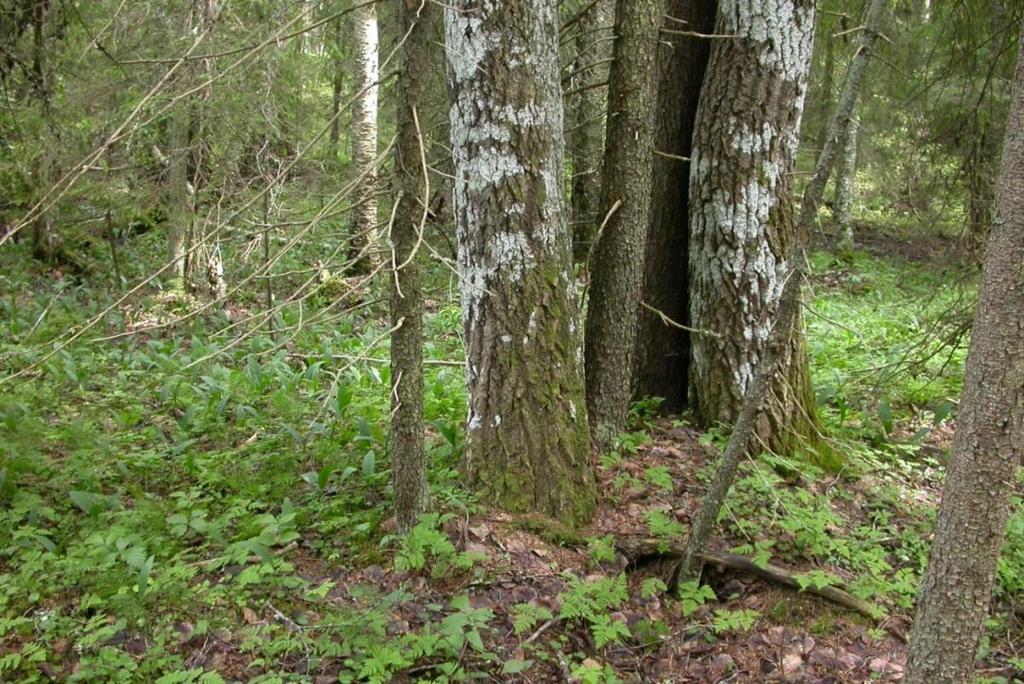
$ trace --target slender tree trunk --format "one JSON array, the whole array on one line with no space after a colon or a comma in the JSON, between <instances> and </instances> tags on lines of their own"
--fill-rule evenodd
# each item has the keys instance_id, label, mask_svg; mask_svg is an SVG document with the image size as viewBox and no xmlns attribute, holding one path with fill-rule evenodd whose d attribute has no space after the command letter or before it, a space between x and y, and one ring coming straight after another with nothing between
<instances>
[{"instance_id":1,"label":"slender tree trunk","mask_svg":"<svg viewBox=\"0 0 1024 684\"><path fill-rule=\"evenodd\" d=\"M833 96L835 77L835 49L836 39L832 34L831 24L822 19L821 23L824 28L821 38L824 42L824 71L821 84L819 108L820 120L820 126L816 141L816 151L820 152L824 145L828 132L829 124L832 118Z\"/></svg>"},{"instance_id":2,"label":"slender tree trunk","mask_svg":"<svg viewBox=\"0 0 1024 684\"><path fill-rule=\"evenodd\" d=\"M50 149L44 145L35 163L36 181L40 198L48 193L56 176L54 154L58 141L51 110L52 88L45 37L46 27L52 8L50 0L36 0L33 9L32 73L33 85L40 107L41 116L46 123L46 130L52 134L54 139L49 141ZM33 220L31 231L31 244L33 257L41 261L50 261L53 257L52 211L40 211Z\"/></svg>"},{"instance_id":3,"label":"slender tree trunk","mask_svg":"<svg viewBox=\"0 0 1024 684\"><path fill-rule=\"evenodd\" d=\"M588 444L577 299L572 271L571 240L563 191L563 106L558 74L558 18L554 0L457 0L445 6L446 43L453 102L450 116L455 175L455 203L464 326L466 335L469 408L464 466L467 482L487 500L513 511L538 511L566 521L585 521L595 509L595 490Z\"/></svg>"},{"instance_id":4,"label":"slender tree trunk","mask_svg":"<svg viewBox=\"0 0 1024 684\"><path fill-rule=\"evenodd\" d=\"M854 238L852 214L855 195L855 181L857 165L858 137L860 125L858 117L854 114L847 122L845 133L842 135L841 154L838 161L835 186L835 217L838 225L840 237L840 248L851 249L855 246Z\"/></svg>"},{"instance_id":5,"label":"slender tree trunk","mask_svg":"<svg viewBox=\"0 0 1024 684\"><path fill-rule=\"evenodd\" d=\"M370 271L377 263L377 178L376 161L377 155L378 79L378 30L376 6L372 4L358 4L352 13L354 28L356 64L354 86L357 92L353 113L353 173L362 179L358 184L354 197L350 258L357 258L356 271Z\"/></svg>"},{"instance_id":6,"label":"slender tree trunk","mask_svg":"<svg viewBox=\"0 0 1024 684\"><path fill-rule=\"evenodd\" d=\"M711 334L693 334L690 374L691 399L700 423L706 426L735 422L764 351L783 285L794 266L787 261L797 237L792 217L790 174L796 154L814 31L814 3L810 0L787 0L769 5L751 0L723 0L719 5L715 32L742 37L714 42L697 117L691 165L690 192L690 284L692 325ZM818 434L800 315L780 364L785 381L775 386L757 427L757 435L770 449L789 454Z\"/></svg>"},{"instance_id":7,"label":"slender tree trunk","mask_svg":"<svg viewBox=\"0 0 1024 684\"><path fill-rule=\"evenodd\" d=\"M803 195L798 225L802 231L810 230L834 163L842 132L848 128L850 120L855 114L856 105L867 70L872 48L880 31L881 25L889 0L871 0L862 28L858 48L850 65L836 109L835 114L829 124L824 143L819 153L814 172Z\"/></svg>"},{"instance_id":8,"label":"slender tree trunk","mask_svg":"<svg viewBox=\"0 0 1024 684\"><path fill-rule=\"evenodd\" d=\"M340 17L333 21L333 39L330 49L332 57L332 92L331 125L329 138L331 145L332 159L337 160L341 126L340 115L343 90L343 79L342 32L343 23Z\"/></svg>"},{"instance_id":9,"label":"slender tree trunk","mask_svg":"<svg viewBox=\"0 0 1024 684\"><path fill-rule=\"evenodd\" d=\"M1022 36L995 204L995 213L984 263L979 304L976 314L952 456L948 468L929 564L923 582L911 639L907 681L911 684L958 684L973 680L975 655L990 604L996 568L1005 534L1015 473L1024 452L1024 274L1024 128L1024 40Z\"/></svg>"},{"instance_id":10,"label":"slender tree trunk","mask_svg":"<svg viewBox=\"0 0 1024 684\"><path fill-rule=\"evenodd\" d=\"M653 112L656 101L656 60L659 31L665 7L664 0L618 0L616 7L616 36L609 88L609 110L604 165L605 172L600 204L601 214L612 211L595 247L586 325L586 391L591 433L598 445L605 446L625 427L631 391L632 365L643 284L647 234L650 220L650 196L654 134Z\"/></svg>"},{"instance_id":11,"label":"slender tree trunk","mask_svg":"<svg viewBox=\"0 0 1024 684\"><path fill-rule=\"evenodd\" d=\"M601 168L605 139L605 102L606 88L594 86L608 80L609 69L607 64L611 51L614 15L614 3L610 0L599 0L580 17L575 28L576 58L571 65L572 77L569 82L572 112L568 139L572 172L572 185L571 192L574 260L582 261L587 257L597 224L600 220L598 203L601 186Z\"/></svg>"},{"instance_id":12,"label":"slender tree trunk","mask_svg":"<svg viewBox=\"0 0 1024 684\"><path fill-rule=\"evenodd\" d=\"M171 113L168 158L165 185L165 199L168 216L169 257L172 265L170 271L173 289L181 289L185 288L186 262L186 246L192 226L191 202L188 190L189 122L189 108L185 105L180 105Z\"/></svg>"},{"instance_id":13,"label":"slender tree trunk","mask_svg":"<svg viewBox=\"0 0 1024 684\"><path fill-rule=\"evenodd\" d=\"M425 155L428 145L418 115L427 101L426 80L420 75L434 64L431 23L436 9L430 0L409 3L405 0L397 0L402 29L401 35L406 36L401 53L401 72L398 83L397 140L396 173L399 198L391 235L394 262L391 274L391 317L394 330L391 340L392 406L390 454L398 531L404 533L413 527L428 505L428 492L424 434L423 399L423 308L418 252L430 197Z\"/></svg>"},{"instance_id":14,"label":"slender tree trunk","mask_svg":"<svg viewBox=\"0 0 1024 684\"><path fill-rule=\"evenodd\" d=\"M660 39L658 96L655 107L655 153L651 183L651 218L645 261L644 302L676 323L685 324L689 321L689 299L687 282L689 199L687 189L690 170L689 158L699 97L710 48L710 40L666 32ZM633 390L637 397L656 396L664 398L667 410L680 410L686 405L689 361L689 334L648 309L642 307L636 343ZM713 32L716 9L716 0L668 0L666 28L703 33Z\"/></svg>"}]
</instances>

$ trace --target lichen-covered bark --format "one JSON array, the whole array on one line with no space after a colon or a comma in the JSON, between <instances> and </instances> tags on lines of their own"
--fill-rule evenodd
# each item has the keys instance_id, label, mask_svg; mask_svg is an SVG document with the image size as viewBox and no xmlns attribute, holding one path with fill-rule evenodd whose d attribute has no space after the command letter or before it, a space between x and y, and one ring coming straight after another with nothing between
<instances>
[{"instance_id":1,"label":"lichen-covered bark","mask_svg":"<svg viewBox=\"0 0 1024 684\"><path fill-rule=\"evenodd\" d=\"M689 322L689 301L687 280L689 203L687 190L690 168L689 161L655 155L651 183L651 214L645 262L644 301L677 323ZM689 157L698 102L710 47L709 40L665 32L659 43L659 82L655 113L655 150L679 157ZM689 334L646 309L641 309L634 366L633 391L637 397L662 396L666 410L682 410L687 400L687 371L689 363ZM716 0L668 0L666 25L667 29L710 33L714 27Z\"/></svg>"},{"instance_id":2,"label":"lichen-covered bark","mask_svg":"<svg viewBox=\"0 0 1024 684\"><path fill-rule=\"evenodd\" d=\"M354 87L357 94L353 104L353 175L362 178L354 191L350 258L362 255L354 270L365 271L372 267L376 259L377 227L377 176L376 163L378 139L377 125L378 107L378 24L375 4L359 3L354 8L352 14L355 60Z\"/></svg>"},{"instance_id":3,"label":"lichen-covered bark","mask_svg":"<svg viewBox=\"0 0 1024 684\"><path fill-rule=\"evenodd\" d=\"M809 0L722 0L717 8L716 33L740 36L714 42L697 117L690 176L690 266L691 324L714 335L693 335L690 374L691 400L701 424L734 423L764 349L783 284L792 267L787 261L795 236L790 194L790 175L796 153L814 30L814 4ZM788 349L780 362L785 381L776 384L758 426L757 435L775 450L790 451L796 438L811 437L814 407L809 381L806 354L799 316Z\"/></svg>"},{"instance_id":4,"label":"lichen-covered bark","mask_svg":"<svg viewBox=\"0 0 1024 684\"><path fill-rule=\"evenodd\" d=\"M609 86L609 108L600 213L606 213L618 202L620 207L608 219L595 247L586 324L586 394L591 433L599 445L607 445L625 426L631 389L633 355L643 284L646 241L650 218L650 186L653 157L654 124L653 117L656 94L656 68L658 32L664 10L664 0L618 0L616 7L616 32Z\"/></svg>"},{"instance_id":5,"label":"lichen-covered bark","mask_svg":"<svg viewBox=\"0 0 1024 684\"><path fill-rule=\"evenodd\" d=\"M848 249L854 247L854 239L852 213L855 195L855 183L859 126L859 119L854 115L847 120L846 130L842 137L841 151L836 170L835 193L835 218L840 232L840 246Z\"/></svg>"},{"instance_id":6,"label":"lichen-covered bark","mask_svg":"<svg viewBox=\"0 0 1024 684\"><path fill-rule=\"evenodd\" d=\"M571 244L563 192L563 108L558 72L558 21L554 0L459 0L445 6L446 49L453 102L450 113L455 176L455 204L469 395L469 409L464 469L468 483L488 501L514 511L538 511L570 522L587 519L595 508L595 490L588 443L577 300L571 268Z\"/></svg>"},{"instance_id":7,"label":"lichen-covered bark","mask_svg":"<svg viewBox=\"0 0 1024 684\"><path fill-rule=\"evenodd\" d=\"M437 11L429 0L411 4L404 0L396 0L405 41L401 49L401 71L398 81L396 183L400 195L391 233L393 255L390 300L393 331L390 351L392 371L390 457L397 526L400 532L409 531L427 507L429 497L424 439L423 394L423 307L418 254L420 233L424 228L426 207L429 203L428 188L422 151L430 145L420 137L426 134L417 122L427 98L426 88L428 80L421 78L420 71L430 68L434 61L431 24Z\"/></svg>"},{"instance_id":8,"label":"lichen-covered bark","mask_svg":"<svg viewBox=\"0 0 1024 684\"><path fill-rule=\"evenodd\" d=\"M572 171L571 197L574 259L581 262L587 256L599 217L599 195L601 187L601 168L605 139L605 102L606 88L594 86L606 81L609 73L607 61L611 53L614 7L612 0L599 0L580 17L575 27L575 58L571 64L572 75L567 88L572 91L570 126L568 138Z\"/></svg>"},{"instance_id":9,"label":"lichen-covered bark","mask_svg":"<svg viewBox=\"0 0 1024 684\"><path fill-rule=\"evenodd\" d=\"M948 468L929 565L924 578L912 634L907 679L908 684L957 684L973 680L975 655L989 607L1014 486L1014 474L1024 454L1024 269L1024 116L1024 42L1022 38L995 205L995 215L985 256L978 309L976 314L952 456Z\"/></svg>"}]
</instances>

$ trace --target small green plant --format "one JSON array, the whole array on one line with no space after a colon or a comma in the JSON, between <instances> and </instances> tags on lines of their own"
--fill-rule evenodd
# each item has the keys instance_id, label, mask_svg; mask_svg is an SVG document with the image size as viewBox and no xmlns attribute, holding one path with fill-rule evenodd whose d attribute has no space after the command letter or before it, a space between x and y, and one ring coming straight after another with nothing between
<instances>
[{"instance_id":1,"label":"small green plant","mask_svg":"<svg viewBox=\"0 0 1024 684\"><path fill-rule=\"evenodd\" d=\"M661 579L657 577L650 577L644 579L641 585L640 594L642 598L646 599L658 596L666 592L668 588L665 582Z\"/></svg>"},{"instance_id":2,"label":"small green plant","mask_svg":"<svg viewBox=\"0 0 1024 684\"><path fill-rule=\"evenodd\" d=\"M588 555L592 563L599 565L603 563L609 563L615 560L616 554L614 536L610 535L600 537L591 537L587 539L587 547Z\"/></svg>"},{"instance_id":3,"label":"small green plant","mask_svg":"<svg viewBox=\"0 0 1024 684\"><path fill-rule=\"evenodd\" d=\"M599 663L591 659L586 659L580 663L572 666L571 671L572 677L581 684L621 684L622 680L617 677L613 668L609 665Z\"/></svg>"},{"instance_id":4,"label":"small green plant","mask_svg":"<svg viewBox=\"0 0 1024 684\"><path fill-rule=\"evenodd\" d=\"M752 628L760 616L758 611L751 609L730 610L726 609L720 609L715 611L712 619L712 631L717 635L729 632L745 632Z\"/></svg>"},{"instance_id":5,"label":"small green plant","mask_svg":"<svg viewBox=\"0 0 1024 684\"><path fill-rule=\"evenodd\" d=\"M511 612L513 619L513 628L516 635L519 636L532 629L543 621L549 620L553 618L551 611L547 608L535 603L531 602L529 603L519 603L512 605Z\"/></svg>"},{"instance_id":6,"label":"small green plant","mask_svg":"<svg viewBox=\"0 0 1024 684\"><path fill-rule=\"evenodd\" d=\"M583 621L589 625L596 644L600 649L610 643L617 643L631 634L625 622L612 618L610 611L619 607L628 600L628 591L624 573L614 577L603 577L588 581L569 575L569 588L559 596L562 603L560 615L563 619Z\"/></svg>"},{"instance_id":7,"label":"small green plant","mask_svg":"<svg viewBox=\"0 0 1024 684\"><path fill-rule=\"evenodd\" d=\"M684 534L684 527L676 520L670 517L665 512L656 509L647 511L646 518L650 533L657 541L660 552L665 552L671 547L671 543L678 540Z\"/></svg>"},{"instance_id":8,"label":"small green plant","mask_svg":"<svg viewBox=\"0 0 1024 684\"><path fill-rule=\"evenodd\" d=\"M453 567L459 570L466 570L472 567L476 559L473 554L458 552L454 545L440 527L444 520L439 514L430 514L423 517L419 523L404 537L395 557L395 569L402 571L420 571L425 569L429 560L431 564L431 576L435 578L443 577Z\"/></svg>"},{"instance_id":9,"label":"small green plant","mask_svg":"<svg viewBox=\"0 0 1024 684\"><path fill-rule=\"evenodd\" d=\"M717 598L715 593L711 587L707 585L701 585L698 581L694 580L693 581L681 582L677 589L677 595L681 602L683 616L686 617L690 615L709 601L715 600Z\"/></svg>"},{"instance_id":10,"label":"small green plant","mask_svg":"<svg viewBox=\"0 0 1024 684\"><path fill-rule=\"evenodd\" d=\"M809 572L795 575L794 578L799 586L800 591L804 591L810 588L820 590L832 586L841 586L843 583L842 579L830 573L820 570L814 570Z\"/></svg>"},{"instance_id":11,"label":"small green plant","mask_svg":"<svg viewBox=\"0 0 1024 684\"><path fill-rule=\"evenodd\" d=\"M644 475L647 482L652 485L666 492L671 492L674 488L674 483L667 467L665 466L653 466L646 469Z\"/></svg>"}]
</instances>

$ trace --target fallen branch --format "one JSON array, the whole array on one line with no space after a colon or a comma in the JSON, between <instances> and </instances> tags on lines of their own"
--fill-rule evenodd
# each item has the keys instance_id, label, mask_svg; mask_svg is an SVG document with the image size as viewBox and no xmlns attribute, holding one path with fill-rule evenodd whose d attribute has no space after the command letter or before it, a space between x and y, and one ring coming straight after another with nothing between
<instances>
[{"instance_id":1,"label":"fallen branch","mask_svg":"<svg viewBox=\"0 0 1024 684\"><path fill-rule=\"evenodd\" d=\"M905 643L907 639L906 634L890 622L888 614L876 605L856 597L841 587L833 586L818 587L801 585L796 574L782 567L768 563L760 565L745 556L723 552L705 550L698 555L702 563L711 564L723 569L750 574L762 579L794 589L802 593L817 596L837 605L848 609L874 621L894 636ZM684 555L684 548L677 546L665 546L663 542L652 540L644 540L634 544L619 542L616 546L630 561L631 565L637 566L658 560L674 560L672 574L667 584L672 591L678 585L679 573Z\"/></svg>"}]
</instances>

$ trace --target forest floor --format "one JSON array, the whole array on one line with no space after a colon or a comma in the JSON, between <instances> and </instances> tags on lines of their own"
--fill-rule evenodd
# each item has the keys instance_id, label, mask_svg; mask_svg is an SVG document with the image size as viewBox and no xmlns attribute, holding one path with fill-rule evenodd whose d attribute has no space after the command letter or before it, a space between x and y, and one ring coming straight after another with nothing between
<instances>
[{"instance_id":1,"label":"forest floor","mask_svg":"<svg viewBox=\"0 0 1024 684\"><path fill-rule=\"evenodd\" d=\"M335 317L282 339L258 331L240 342L216 332L229 323L220 313L122 338L141 321L170 320L193 305L157 293L131 301L97 336L114 336L49 354L56 340L102 306L103 291L44 270L26 275L24 256L0 257L0 369L32 369L0 395L0 681L281 682L377 681L802 682L899 681L904 671L908 625L929 542L960 386L971 285L949 242L886 234L861 226L862 250L843 255L826 248L812 254L813 283L808 301L808 345L823 424L846 461L838 472L820 470L799 455L762 454L744 462L711 546L718 558L744 557L744 568L708 564L699 583L673 584L675 559L725 436L719 429L699 434L684 417L661 417L654 402L639 402L613 451L596 456L600 508L589 527L569 531L540 516L511 516L489 510L457 484L465 404L458 309L439 294L427 318L427 413L435 513L402 540L393 534L386 457L389 376L378 341L387 325L385 318ZM1017 500L979 663L980 682L1024 680L1024 506ZM838 586L874 606L869 617L817 595ZM279 330L310 315L284 310Z\"/></svg>"}]
</instances>

